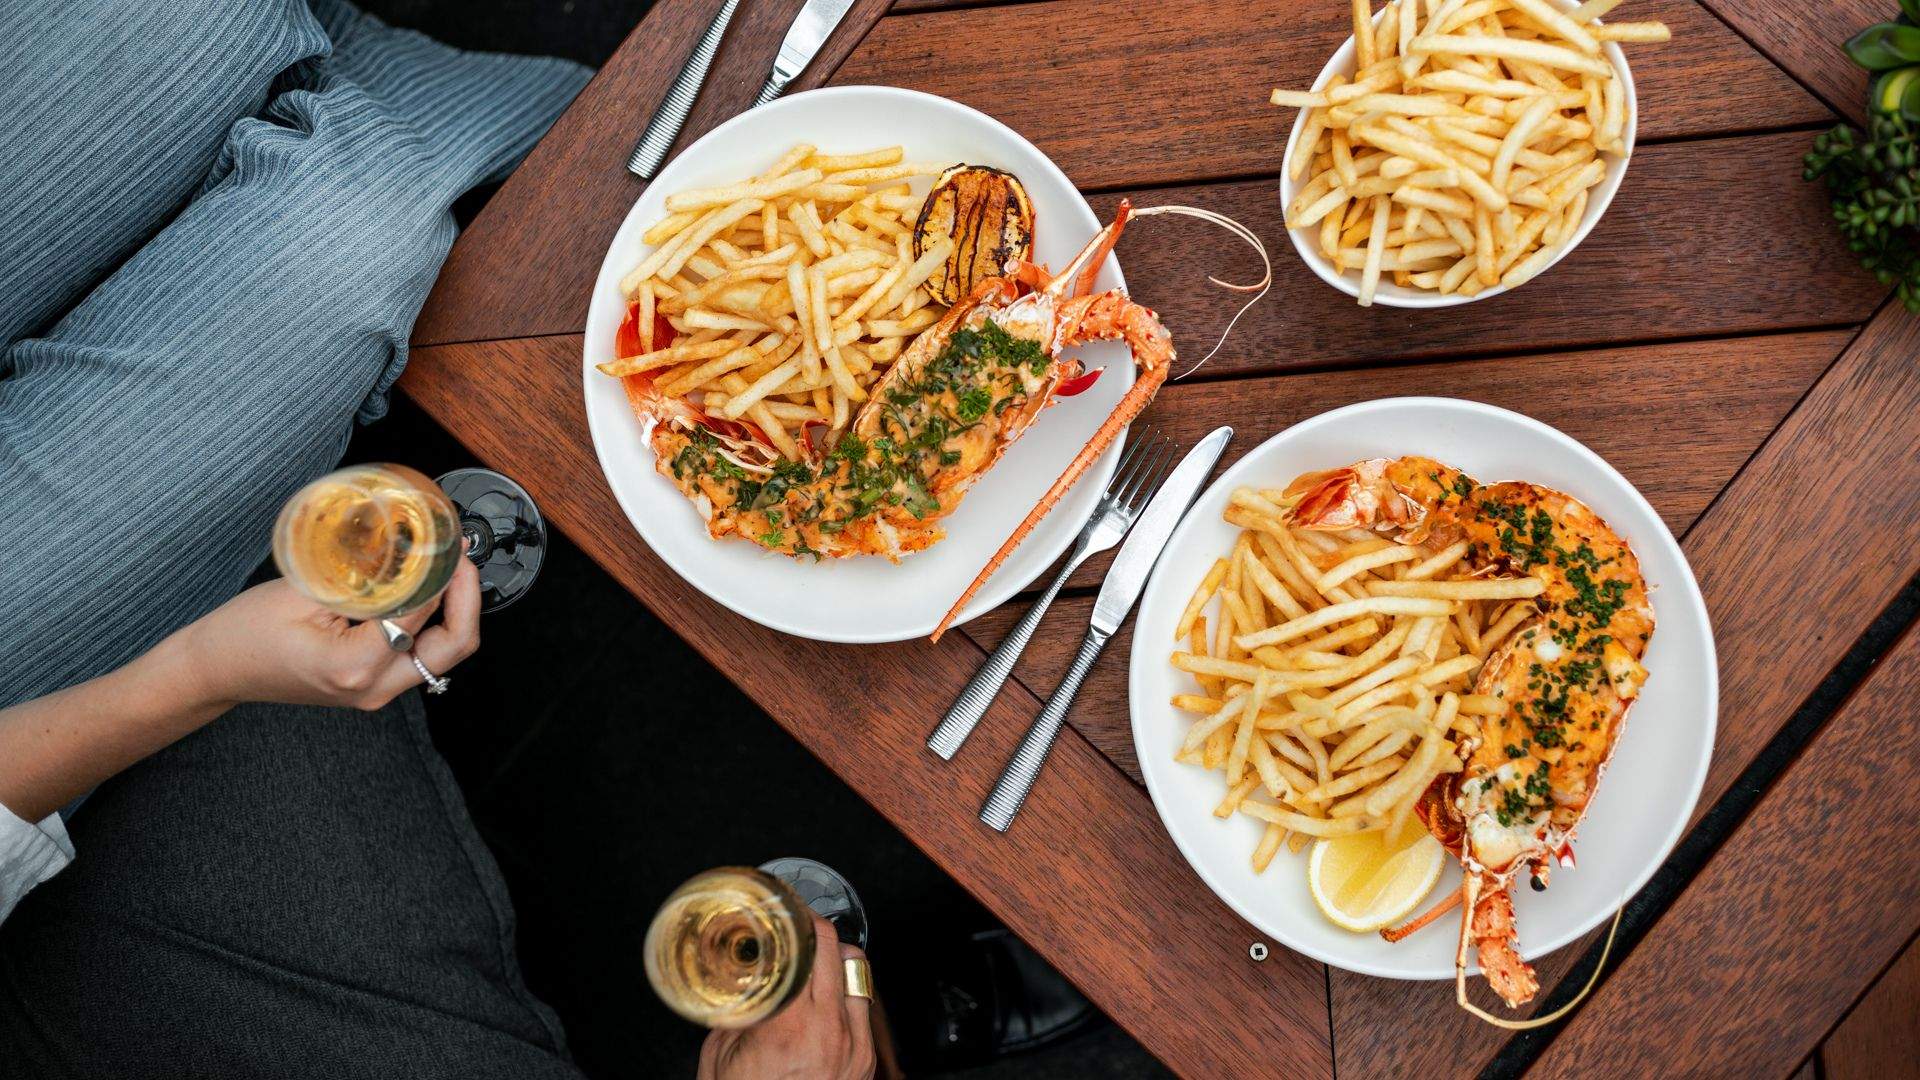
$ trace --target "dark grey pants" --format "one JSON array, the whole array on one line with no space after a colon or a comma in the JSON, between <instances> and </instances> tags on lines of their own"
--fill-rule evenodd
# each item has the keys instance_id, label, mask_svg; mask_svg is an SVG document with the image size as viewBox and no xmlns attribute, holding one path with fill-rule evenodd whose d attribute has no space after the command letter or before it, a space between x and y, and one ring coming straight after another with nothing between
<instances>
[{"instance_id":1,"label":"dark grey pants","mask_svg":"<svg viewBox=\"0 0 1920 1080\"><path fill-rule=\"evenodd\" d=\"M79 856L65 871L27 896L0 930L0 1078L368 1077L525 1078L576 1077L557 1017L526 990L515 959L513 914L499 870L478 836L448 767L431 745L417 692L377 713L259 705L238 709L101 787L69 824Z\"/></svg>"}]
</instances>

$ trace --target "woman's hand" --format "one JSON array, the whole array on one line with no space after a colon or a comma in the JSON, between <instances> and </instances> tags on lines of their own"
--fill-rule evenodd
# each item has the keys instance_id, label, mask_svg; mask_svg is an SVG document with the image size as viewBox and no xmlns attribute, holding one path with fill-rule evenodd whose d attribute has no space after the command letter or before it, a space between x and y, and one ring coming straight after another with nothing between
<instances>
[{"instance_id":1,"label":"woman's hand","mask_svg":"<svg viewBox=\"0 0 1920 1080\"><path fill-rule=\"evenodd\" d=\"M866 998L847 996L843 959L865 956L857 947L839 943L834 927L816 914L813 918L816 936L815 962L807 984L796 999L771 1018L749 1029L711 1031L702 1048L697 1075L699 1080L865 1080L875 1073L875 1057L869 1013L870 1003Z\"/></svg>"},{"instance_id":2,"label":"woman's hand","mask_svg":"<svg viewBox=\"0 0 1920 1080\"><path fill-rule=\"evenodd\" d=\"M223 709L242 702L274 702L378 709L423 679L406 652L391 649L377 621L354 624L302 596L283 578L247 590L179 632L180 643L191 657L188 663L207 701ZM462 557L443 596L393 621L415 636L414 652L429 670L441 676L478 649L480 604L477 571L470 561ZM444 606L443 623L423 630L429 617Z\"/></svg>"}]
</instances>

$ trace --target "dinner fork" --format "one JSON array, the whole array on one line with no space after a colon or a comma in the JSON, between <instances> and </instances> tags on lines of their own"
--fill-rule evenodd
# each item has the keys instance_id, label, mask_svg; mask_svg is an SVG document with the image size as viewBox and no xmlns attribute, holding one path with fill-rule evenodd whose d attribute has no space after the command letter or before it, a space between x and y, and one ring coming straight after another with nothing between
<instances>
[{"instance_id":1,"label":"dinner fork","mask_svg":"<svg viewBox=\"0 0 1920 1080\"><path fill-rule=\"evenodd\" d=\"M928 747L944 759L951 760L988 710L1061 588L1073 572L1093 555L1115 547L1160 485L1176 457L1171 439L1148 429L1126 449L1112 481L1054 580L1008 633L960 693L928 741Z\"/></svg>"}]
</instances>

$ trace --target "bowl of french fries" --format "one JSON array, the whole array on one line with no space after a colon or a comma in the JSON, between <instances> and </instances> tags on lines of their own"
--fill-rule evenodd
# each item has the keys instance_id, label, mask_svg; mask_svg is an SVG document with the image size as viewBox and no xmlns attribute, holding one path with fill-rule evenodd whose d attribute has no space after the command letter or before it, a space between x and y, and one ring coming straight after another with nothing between
<instances>
[{"instance_id":1,"label":"bowl of french fries","mask_svg":"<svg viewBox=\"0 0 1920 1080\"><path fill-rule=\"evenodd\" d=\"M1711 758L1717 706L1716 664L1706 609L1684 556L1654 509L1615 469L1569 436L1520 414L1471 401L1394 397L1336 409L1287 428L1230 465L1201 496L1170 539L1140 600L1128 673L1132 736L1143 778L1165 829L1196 872L1229 907L1274 941L1345 970L1397 979L1452 978L1455 936L1441 925L1391 943L1373 930L1405 920L1329 904L1317 857L1349 842L1370 841L1428 867L1397 906L1413 914L1460 886L1457 862L1434 851L1416 802L1434 779L1460 768L1459 749L1478 716L1501 706L1475 692L1478 667L1511 636L1532 605L1528 581L1467 574L1452 541L1403 546L1376 532L1298 529L1289 520L1289 488L1297 477L1375 457L1432 456L1481 476L1522 479L1575 493L1629 541L1641 561L1660 628L1643 660L1652 675L1618 741L1605 781L1579 831L1578 867L1557 869L1551 891L1517 890L1514 900L1526 958L1553 951L1599 925L1656 871L1691 816Z\"/></svg>"},{"instance_id":2,"label":"bowl of french fries","mask_svg":"<svg viewBox=\"0 0 1920 1080\"><path fill-rule=\"evenodd\" d=\"M1270 103L1299 109L1285 152L1280 189L1288 232L1298 253L1322 279L1366 305L1442 308L1498 295L1545 272L1578 245L1604 214L1625 176L1637 132L1637 98L1621 43L1665 42L1669 30L1658 22L1601 22L1621 0L1393 0L1374 13L1368 0L1351 0L1355 32L1326 65L1309 91L1275 89Z\"/></svg>"}]
</instances>

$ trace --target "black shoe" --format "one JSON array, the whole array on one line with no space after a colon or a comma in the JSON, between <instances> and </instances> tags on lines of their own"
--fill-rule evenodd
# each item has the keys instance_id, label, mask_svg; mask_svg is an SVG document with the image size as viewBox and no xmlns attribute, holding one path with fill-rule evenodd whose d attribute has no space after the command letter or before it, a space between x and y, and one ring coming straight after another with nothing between
<instances>
[{"instance_id":1,"label":"black shoe","mask_svg":"<svg viewBox=\"0 0 1920 1080\"><path fill-rule=\"evenodd\" d=\"M919 1001L906 1015L899 1015L901 1047L907 1066L914 1072L960 1069L1055 1044L1092 1026L1101 1015L1069 982L1008 930L996 929L975 934L934 976L930 1000Z\"/></svg>"}]
</instances>

